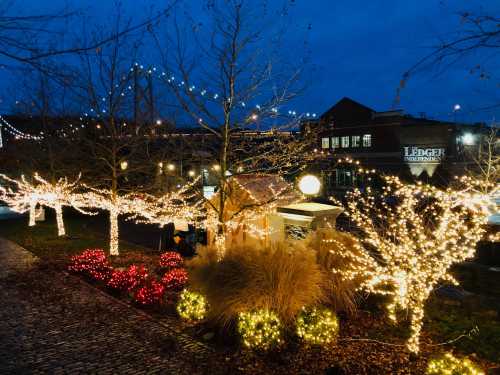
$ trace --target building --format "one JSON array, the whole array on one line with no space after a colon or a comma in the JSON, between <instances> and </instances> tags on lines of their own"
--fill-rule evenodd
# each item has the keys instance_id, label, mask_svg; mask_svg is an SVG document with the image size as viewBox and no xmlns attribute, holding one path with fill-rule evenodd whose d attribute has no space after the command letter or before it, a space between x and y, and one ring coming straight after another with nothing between
<instances>
[{"instance_id":1,"label":"building","mask_svg":"<svg viewBox=\"0 0 500 375\"><path fill-rule=\"evenodd\" d=\"M349 98L343 98L320 117L318 121L305 123L302 130L317 137L317 151L329 155L324 161L312 167L323 176L324 194L329 194L363 182L355 167L338 164L337 159L348 157L359 161L365 167L406 178L416 177L445 183L453 175L463 173L468 164L472 163L470 156L477 148L482 137L489 129L482 124L463 124L413 117L399 110L393 111L378 112Z\"/></svg>"}]
</instances>

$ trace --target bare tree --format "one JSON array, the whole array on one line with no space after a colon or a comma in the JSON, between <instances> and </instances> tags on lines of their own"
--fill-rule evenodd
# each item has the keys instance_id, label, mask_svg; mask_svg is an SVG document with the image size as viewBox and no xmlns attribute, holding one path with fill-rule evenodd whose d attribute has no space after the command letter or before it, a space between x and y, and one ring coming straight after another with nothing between
<instances>
[{"instance_id":1,"label":"bare tree","mask_svg":"<svg viewBox=\"0 0 500 375\"><path fill-rule=\"evenodd\" d=\"M500 51L500 30L498 26L500 22L500 18L494 15L484 14L475 14L467 12L462 12L457 15L461 18L461 27L456 33L449 33L450 37L439 38L439 43L427 54L422 57L405 72L403 76L399 87L397 91L396 102L399 102L400 94L409 79L420 71L433 69L434 70L442 71L457 63L462 62L467 58L479 52L483 53L488 52L488 61ZM491 79L492 77L487 66L478 61L471 67L470 72L478 75L480 79ZM475 109L476 111L493 109L499 107L500 103L496 103L487 107Z\"/></svg>"},{"instance_id":2,"label":"bare tree","mask_svg":"<svg viewBox=\"0 0 500 375\"><path fill-rule=\"evenodd\" d=\"M82 42L80 38L71 39L67 37L69 33L67 26L70 23L75 23L83 13L77 10L69 10L65 9L49 14L20 15L15 1L4 1L0 6L0 55L13 62L20 62L42 70L47 73L51 71L51 64L45 64L45 60L55 57L92 51L103 47L114 40L148 27L168 17L176 1L168 2L164 9L136 23L130 23L125 26L101 35L99 39L95 38L90 41Z\"/></svg>"},{"instance_id":3,"label":"bare tree","mask_svg":"<svg viewBox=\"0 0 500 375\"><path fill-rule=\"evenodd\" d=\"M486 194L497 185L500 183L500 139L498 133L498 125L494 124L486 134L480 134L476 144L472 147L466 149L465 154L467 158L473 161L472 165L468 169L468 175L483 182L482 183L481 190Z\"/></svg>"},{"instance_id":4,"label":"bare tree","mask_svg":"<svg viewBox=\"0 0 500 375\"><path fill-rule=\"evenodd\" d=\"M212 1L206 4L211 23L206 27L197 23L181 26L176 21L164 49L160 37L154 33L160 51L165 71L163 81L171 90L187 118L214 138L216 146L211 157L213 161L211 172L215 177L218 187L217 202L206 202L215 213L220 245L223 253L226 225L226 206L231 193L231 179L241 174L258 173L290 174L299 171L307 162L306 152L312 147L292 132L300 122L301 116L292 111L288 113L283 107L303 89L299 85L301 69L280 61L280 44L283 30L269 26L280 24L287 5L275 12L266 5L242 0ZM262 129L268 129L267 133L261 132ZM194 35L191 41L187 35Z\"/></svg>"},{"instance_id":5,"label":"bare tree","mask_svg":"<svg viewBox=\"0 0 500 375\"><path fill-rule=\"evenodd\" d=\"M79 87L79 98L84 107L85 117L89 119L86 128L80 132L79 144L85 156L82 166L83 181L91 191L76 198L76 205L96 208L108 211L110 216L110 255L119 255L118 233L118 219L120 215L130 213L133 205L132 195L138 191L147 189L145 185L154 173L155 166L151 165L150 144L154 136L155 123L141 123L130 121L136 98L131 92L134 78L134 71L133 67L141 45L143 33L133 35L129 34L118 37L99 50L80 54L81 69ZM122 28L131 28L131 20L124 18L119 9L110 33L117 35ZM93 33L95 40L100 40L106 31L100 30Z\"/></svg>"}]
</instances>

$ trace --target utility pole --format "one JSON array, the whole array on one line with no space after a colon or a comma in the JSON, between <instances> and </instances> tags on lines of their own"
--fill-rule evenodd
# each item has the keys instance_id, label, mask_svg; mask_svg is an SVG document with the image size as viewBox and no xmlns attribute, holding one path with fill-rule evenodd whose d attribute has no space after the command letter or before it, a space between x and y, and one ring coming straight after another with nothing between
<instances>
[{"instance_id":1,"label":"utility pole","mask_svg":"<svg viewBox=\"0 0 500 375\"><path fill-rule=\"evenodd\" d=\"M148 102L149 118L150 124L153 125L155 124L154 100L153 80L153 76L151 68L150 70L148 70L147 80L148 84L148 90L149 104Z\"/></svg>"},{"instance_id":2,"label":"utility pole","mask_svg":"<svg viewBox=\"0 0 500 375\"><path fill-rule=\"evenodd\" d=\"M138 127L139 129L138 122L139 100L139 90L138 83L139 85L138 78L138 67L136 64L133 69L134 91L134 123L136 134L138 133Z\"/></svg>"}]
</instances>

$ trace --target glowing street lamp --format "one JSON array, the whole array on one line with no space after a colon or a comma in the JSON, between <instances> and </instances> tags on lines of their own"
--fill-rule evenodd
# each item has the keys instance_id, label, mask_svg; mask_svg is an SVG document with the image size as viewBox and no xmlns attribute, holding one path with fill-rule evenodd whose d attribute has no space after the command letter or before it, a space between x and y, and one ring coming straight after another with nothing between
<instances>
[{"instance_id":1,"label":"glowing street lamp","mask_svg":"<svg viewBox=\"0 0 500 375\"><path fill-rule=\"evenodd\" d=\"M475 142L475 138L473 134L471 133L464 133L462 137L462 143L465 145L473 145Z\"/></svg>"},{"instance_id":2,"label":"glowing street lamp","mask_svg":"<svg viewBox=\"0 0 500 375\"><path fill-rule=\"evenodd\" d=\"M311 175L303 175L305 176L301 177L298 183L298 187L301 192L306 195L317 195L319 192L321 187L321 183L317 176Z\"/></svg>"}]
</instances>

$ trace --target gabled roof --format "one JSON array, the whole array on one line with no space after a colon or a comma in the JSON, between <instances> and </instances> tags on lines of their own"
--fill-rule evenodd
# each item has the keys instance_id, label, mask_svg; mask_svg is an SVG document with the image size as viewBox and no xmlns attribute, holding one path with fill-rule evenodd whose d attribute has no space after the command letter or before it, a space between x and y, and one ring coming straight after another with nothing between
<instances>
[{"instance_id":1,"label":"gabled roof","mask_svg":"<svg viewBox=\"0 0 500 375\"><path fill-rule=\"evenodd\" d=\"M347 97L344 97L333 106L321 116L321 120L328 122L334 121L344 122L342 123L351 122L356 122L370 120L372 116L376 111L370 108Z\"/></svg>"}]
</instances>

